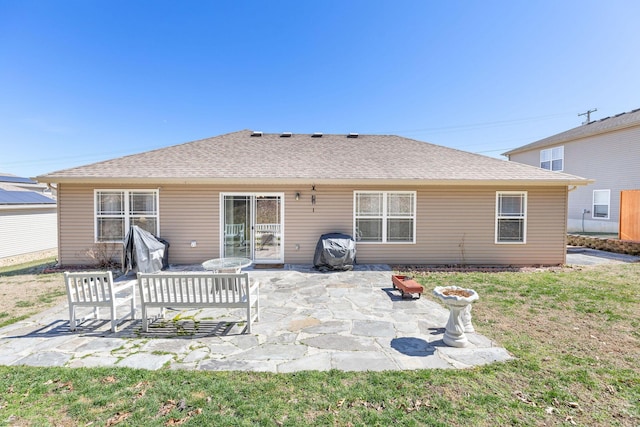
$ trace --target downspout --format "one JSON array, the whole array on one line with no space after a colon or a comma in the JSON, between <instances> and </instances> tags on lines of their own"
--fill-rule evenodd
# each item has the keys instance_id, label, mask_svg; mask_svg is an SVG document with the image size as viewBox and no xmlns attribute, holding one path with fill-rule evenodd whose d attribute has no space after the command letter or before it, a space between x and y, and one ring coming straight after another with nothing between
<instances>
[{"instance_id":1,"label":"downspout","mask_svg":"<svg viewBox=\"0 0 640 427\"><path fill-rule=\"evenodd\" d=\"M585 208L582 213L582 218L581 222L582 226L582 233L584 233L585 232L584 219L585 214L591 213L589 212L591 211ZM577 187L578 186L576 186L571 187L573 188L569 187L568 192L574 191Z\"/></svg>"},{"instance_id":2,"label":"downspout","mask_svg":"<svg viewBox=\"0 0 640 427\"><path fill-rule=\"evenodd\" d=\"M47 183L47 187L52 191L52 195L56 202L56 216L57 250L57 262L56 266L61 266L61 244L60 246L61 238L61 231L60 222L61 224L60 215L60 209L58 203L58 186L51 183Z\"/></svg>"}]
</instances>

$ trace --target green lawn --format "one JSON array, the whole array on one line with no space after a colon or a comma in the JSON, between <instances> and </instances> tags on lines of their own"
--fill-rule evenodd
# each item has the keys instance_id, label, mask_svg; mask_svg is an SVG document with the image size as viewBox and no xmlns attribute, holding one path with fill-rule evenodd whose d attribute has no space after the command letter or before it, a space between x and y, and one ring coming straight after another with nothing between
<instances>
[{"instance_id":1,"label":"green lawn","mask_svg":"<svg viewBox=\"0 0 640 427\"><path fill-rule=\"evenodd\" d=\"M474 288L481 295L473 310L473 322L478 331L502 344L517 358L513 361L464 370L436 370L347 373L336 371L287 374L185 371L146 371L126 369L84 369L0 367L0 425L64 426L87 425L260 425L271 426L332 425L344 426L395 425L474 426L523 425L640 426L640 263L592 268L545 271L482 273L410 273L425 286L427 298L435 285L448 284Z\"/></svg>"}]
</instances>

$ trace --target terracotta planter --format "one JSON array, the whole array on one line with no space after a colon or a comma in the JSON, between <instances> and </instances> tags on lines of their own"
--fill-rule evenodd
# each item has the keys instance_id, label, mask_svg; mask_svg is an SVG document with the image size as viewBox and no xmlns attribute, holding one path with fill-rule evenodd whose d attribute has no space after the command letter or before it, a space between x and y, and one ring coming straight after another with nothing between
<instances>
[{"instance_id":1,"label":"terracotta planter","mask_svg":"<svg viewBox=\"0 0 640 427\"><path fill-rule=\"evenodd\" d=\"M417 294L419 299L424 288L410 277L401 275L392 275L392 282L394 289L400 289L403 298L407 295Z\"/></svg>"}]
</instances>

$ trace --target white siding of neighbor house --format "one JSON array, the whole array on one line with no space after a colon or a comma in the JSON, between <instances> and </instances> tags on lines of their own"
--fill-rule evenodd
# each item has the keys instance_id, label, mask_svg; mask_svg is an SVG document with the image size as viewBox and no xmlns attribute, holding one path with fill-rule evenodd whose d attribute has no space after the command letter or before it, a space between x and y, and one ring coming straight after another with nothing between
<instances>
[{"instance_id":1,"label":"white siding of neighbor house","mask_svg":"<svg viewBox=\"0 0 640 427\"><path fill-rule=\"evenodd\" d=\"M436 187L316 186L316 205L311 205L311 186L250 186L162 185L159 192L160 237L170 241L169 262L173 264L200 263L204 260L220 256L220 192L284 192L284 255L286 263L312 264L315 247L320 235L331 232L353 233L353 194L355 190L417 191L416 244L357 244L357 263L437 264L561 264L565 262L566 207L567 187ZM63 265L91 263L91 259L84 254L94 246L94 188L146 188L142 186L127 187L108 185L94 187L66 184L59 185L58 202L60 209L60 260ZM526 244L495 244L495 215L496 191L528 191L528 227ZM300 200L295 200L295 192L301 193ZM196 247L191 247L192 240L197 242Z\"/></svg>"},{"instance_id":2,"label":"white siding of neighbor house","mask_svg":"<svg viewBox=\"0 0 640 427\"><path fill-rule=\"evenodd\" d=\"M4 209L0 210L0 259L42 251L54 249L57 247L57 221L56 208L54 207L26 209L28 208Z\"/></svg>"},{"instance_id":3,"label":"white siding of neighbor house","mask_svg":"<svg viewBox=\"0 0 640 427\"><path fill-rule=\"evenodd\" d=\"M575 175L596 180L593 184L579 187L569 193L568 226L568 231L583 231L583 209L591 212L584 215L584 231L591 232L604 232L617 233L619 228L619 221L620 191L625 190L631 190L640 189L640 125L629 128L554 145L547 148L564 145L564 172ZM593 190L607 190L611 193L609 219L593 218ZM511 155L510 160L531 165L539 166L540 148Z\"/></svg>"}]
</instances>

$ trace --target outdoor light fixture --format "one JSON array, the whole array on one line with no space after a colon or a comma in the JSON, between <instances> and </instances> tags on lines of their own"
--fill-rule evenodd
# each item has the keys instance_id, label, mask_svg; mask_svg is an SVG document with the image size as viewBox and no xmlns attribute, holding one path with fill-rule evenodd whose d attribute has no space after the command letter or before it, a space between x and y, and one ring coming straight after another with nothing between
<instances>
[{"instance_id":1,"label":"outdoor light fixture","mask_svg":"<svg viewBox=\"0 0 640 427\"><path fill-rule=\"evenodd\" d=\"M297 192L295 194L295 200L299 200L300 198L300 194L301 193Z\"/></svg>"}]
</instances>

